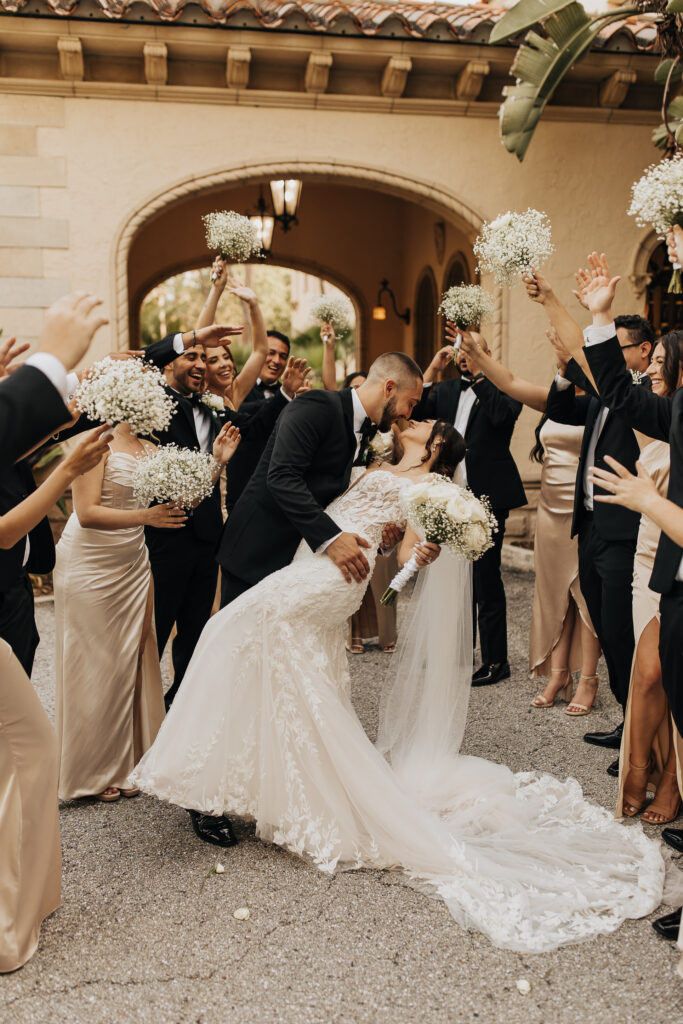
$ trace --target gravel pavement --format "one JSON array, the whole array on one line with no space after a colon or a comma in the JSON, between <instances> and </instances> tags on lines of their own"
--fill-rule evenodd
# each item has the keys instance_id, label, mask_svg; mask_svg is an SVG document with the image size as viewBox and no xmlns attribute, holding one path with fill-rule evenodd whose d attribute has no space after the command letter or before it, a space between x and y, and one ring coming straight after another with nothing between
<instances>
[{"instance_id":1,"label":"gravel pavement","mask_svg":"<svg viewBox=\"0 0 683 1024\"><path fill-rule=\"evenodd\" d=\"M281 850L255 840L252 826L238 824L239 846L224 852L195 840L185 812L145 797L109 805L91 801L64 804L61 813L64 866L63 906L44 924L37 954L20 972L0 977L0 1023L7 1024L146 1022L153 1024L331 1024L476 1022L480 1024L620 1024L624 1022L683 1022L682 982L676 977L677 950L658 938L646 920L628 922L615 934L549 954L530 956L498 950L478 933L461 931L442 904L424 897L384 873L360 871L329 877ZM610 728L618 722L617 708L603 681L601 709L586 719L567 719L561 705L550 711L533 711L528 705L538 687L526 677L526 659L533 575L507 570L512 681L473 692L463 751L508 764L513 770L539 769L578 778L587 796L608 807L614 805L616 782L604 773L613 753L585 745L580 738L586 729ZM370 736L375 734L379 691L390 659L375 649L351 660L356 708ZM52 604L42 604L37 614L42 640L33 679L50 714L54 705ZM235 920L233 911L248 906L249 920ZM531 993L520 995L515 982L529 980ZM219 860L225 873L210 873Z\"/></svg>"}]
</instances>

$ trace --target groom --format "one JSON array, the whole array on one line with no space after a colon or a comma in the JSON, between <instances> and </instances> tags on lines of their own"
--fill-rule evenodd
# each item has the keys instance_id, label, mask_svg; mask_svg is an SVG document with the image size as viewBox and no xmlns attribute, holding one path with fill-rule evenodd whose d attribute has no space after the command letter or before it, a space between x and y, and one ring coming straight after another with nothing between
<instances>
[{"instance_id":1,"label":"groom","mask_svg":"<svg viewBox=\"0 0 683 1024\"><path fill-rule=\"evenodd\" d=\"M229 603L265 577L290 563L302 537L315 552L330 558L348 582L366 579L370 567L363 551L369 543L358 534L341 531L324 509L348 487L353 465L364 465L370 440L376 430L386 431L399 418L409 418L422 395L422 374L416 363L403 353L386 353L373 362L363 386L338 392L311 391L299 396L282 412L258 466L225 525L217 557L222 567L222 605ZM204 840L224 847L236 842L227 818L202 815L196 834ZM387 527L382 542L386 547L396 544L395 527Z\"/></svg>"}]
</instances>

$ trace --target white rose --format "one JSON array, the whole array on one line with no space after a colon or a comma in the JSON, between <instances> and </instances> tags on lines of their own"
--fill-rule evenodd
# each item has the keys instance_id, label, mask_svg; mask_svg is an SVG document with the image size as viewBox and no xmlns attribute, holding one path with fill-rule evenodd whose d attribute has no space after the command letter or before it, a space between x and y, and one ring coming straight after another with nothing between
<instances>
[{"instance_id":1,"label":"white rose","mask_svg":"<svg viewBox=\"0 0 683 1024\"><path fill-rule=\"evenodd\" d=\"M461 493L458 493L451 497L446 506L446 511L450 518L459 521L468 518L468 502Z\"/></svg>"},{"instance_id":2,"label":"white rose","mask_svg":"<svg viewBox=\"0 0 683 1024\"><path fill-rule=\"evenodd\" d=\"M472 522L463 528L463 538L464 542L468 548L474 551L479 551L483 549L487 543L488 537L487 532L481 523Z\"/></svg>"}]
</instances>

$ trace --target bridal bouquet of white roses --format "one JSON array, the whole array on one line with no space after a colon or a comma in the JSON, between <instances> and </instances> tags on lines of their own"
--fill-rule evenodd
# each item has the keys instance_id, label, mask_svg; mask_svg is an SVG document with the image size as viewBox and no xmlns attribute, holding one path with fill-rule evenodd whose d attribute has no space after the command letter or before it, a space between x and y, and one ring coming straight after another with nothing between
<instances>
[{"instance_id":1,"label":"bridal bouquet of white roses","mask_svg":"<svg viewBox=\"0 0 683 1024\"><path fill-rule=\"evenodd\" d=\"M188 510L210 495L214 487L213 470L216 464L212 456L198 451L170 444L160 447L152 453L137 460L133 478L134 494L141 505L148 506L155 501L159 503L172 502L178 506Z\"/></svg>"},{"instance_id":2,"label":"bridal bouquet of white roses","mask_svg":"<svg viewBox=\"0 0 683 1024\"><path fill-rule=\"evenodd\" d=\"M552 243L550 221L545 213L530 208L522 213L508 211L491 222L485 222L473 248L479 260L478 270L492 272L500 284L513 284L516 279L527 275L544 263L555 249Z\"/></svg>"},{"instance_id":3,"label":"bridal bouquet of white roses","mask_svg":"<svg viewBox=\"0 0 683 1024\"><path fill-rule=\"evenodd\" d=\"M441 545L449 552L470 561L479 559L493 544L493 534L498 527L487 498L475 498L472 492L446 479L435 475L411 485L406 491L403 500L407 523L417 532L423 535L427 542ZM397 595L419 568L417 558L413 555L393 579L380 600L383 605L393 605Z\"/></svg>"},{"instance_id":4,"label":"bridal bouquet of white roses","mask_svg":"<svg viewBox=\"0 0 683 1024\"><path fill-rule=\"evenodd\" d=\"M310 311L313 318L316 322L322 324L331 323L337 333L343 333L349 328L354 318L353 307L349 299L344 296L322 295L312 303Z\"/></svg>"},{"instance_id":5,"label":"bridal bouquet of white roses","mask_svg":"<svg viewBox=\"0 0 683 1024\"><path fill-rule=\"evenodd\" d=\"M205 225L207 246L212 250L217 250L225 261L232 264L247 262L251 257L261 254L261 246L257 230L249 218L234 211L217 211L202 217ZM212 280L216 280L217 275L212 272Z\"/></svg>"},{"instance_id":6,"label":"bridal bouquet of white roses","mask_svg":"<svg viewBox=\"0 0 683 1024\"><path fill-rule=\"evenodd\" d=\"M77 407L92 420L110 424L128 423L135 434L148 435L168 428L177 404L164 388L164 377L157 368L141 359L114 359L107 357L94 365L80 383L75 395Z\"/></svg>"},{"instance_id":7,"label":"bridal bouquet of white roses","mask_svg":"<svg viewBox=\"0 0 683 1024\"><path fill-rule=\"evenodd\" d=\"M642 176L632 187L632 198L628 213L636 218L636 222L642 227L651 227L660 238L664 238L671 228L675 226L683 227L683 154L678 153L671 159L666 159L649 167ZM683 291L680 265L674 263L674 270L668 291L678 293Z\"/></svg>"}]
</instances>

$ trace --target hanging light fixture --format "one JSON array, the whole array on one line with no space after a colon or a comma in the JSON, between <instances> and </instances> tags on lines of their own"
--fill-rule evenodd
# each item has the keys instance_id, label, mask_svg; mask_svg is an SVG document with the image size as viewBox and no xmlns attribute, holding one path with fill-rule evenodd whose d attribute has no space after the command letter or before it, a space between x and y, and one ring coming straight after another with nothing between
<instances>
[{"instance_id":1,"label":"hanging light fixture","mask_svg":"<svg viewBox=\"0 0 683 1024\"><path fill-rule=\"evenodd\" d=\"M409 325L410 321L410 308L406 308L405 312L400 312L397 307L396 299L387 279L383 279L380 283L376 305L372 311L372 316L374 320L386 320L387 314L387 309L383 302L383 296L385 292L388 295L391 301L395 315Z\"/></svg>"},{"instance_id":2,"label":"hanging light fixture","mask_svg":"<svg viewBox=\"0 0 683 1024\"><path fill-rule=\"evenodd\" d=\"M281 226L283 231L287 232L290 227L298 223L297 212L301 194L302 184L301 180L295 179L270 180L271 194L275 221Z\"/></svg>"},{"instance_id":3,"label":"hanging light fixture","mask_svg":"<svg viewBox=\"0 0 683 1024\"><path fill-rule=\"evenodd\" d=\"M263 255L267 257L270 253L274 228L274 217L267 212L267 205L261 191L256 206L258 212L249 216L249 219L256 231Z\"/></svg>"}]
</instances>

